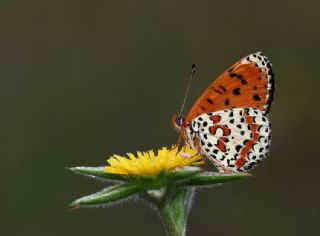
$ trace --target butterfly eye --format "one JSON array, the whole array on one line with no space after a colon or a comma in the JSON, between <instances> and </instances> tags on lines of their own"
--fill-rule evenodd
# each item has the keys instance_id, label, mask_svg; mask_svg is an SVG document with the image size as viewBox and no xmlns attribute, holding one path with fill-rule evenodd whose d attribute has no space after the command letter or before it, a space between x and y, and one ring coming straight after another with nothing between
<instances>
[{"instance_id":1,"label":"butterfly eye","mask_svg":"<svg viewBox=\"0 0 320 236\"><path fill-rule=\"evenodd\" d=\"M179 126L183 125L184 121L184 117L182 115L178 115L176 118L176 125Z\"/></svg>"}]
</instances>

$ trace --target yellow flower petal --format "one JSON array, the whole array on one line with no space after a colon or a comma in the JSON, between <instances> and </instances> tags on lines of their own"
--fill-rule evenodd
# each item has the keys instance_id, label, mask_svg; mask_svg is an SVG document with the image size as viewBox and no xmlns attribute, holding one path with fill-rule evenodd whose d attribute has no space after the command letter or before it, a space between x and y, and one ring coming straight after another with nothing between
<instances>
[{"instance_id":1,"label":"yellow flower petal","mask_svg":"<svg viewBox=\"0 0 320 236\"><path fill-rule=\"evenodd\" d=\"M123 156L115 155L107 160L108 164L105 168L105 172L109 173L125 175L132 176L155 176L162 172L166 172L175 170L176 168L180 168L193 165L197 165L204 164L199 154L197 154L197 150L192 148L188 146L184 146L179 150L177 146L175 146L169 149L164 147L157 151L157 156L152 150L145 152L137 152L137 156L131 153L127 153L127 157Z\"/></svg>"}]
</instances>

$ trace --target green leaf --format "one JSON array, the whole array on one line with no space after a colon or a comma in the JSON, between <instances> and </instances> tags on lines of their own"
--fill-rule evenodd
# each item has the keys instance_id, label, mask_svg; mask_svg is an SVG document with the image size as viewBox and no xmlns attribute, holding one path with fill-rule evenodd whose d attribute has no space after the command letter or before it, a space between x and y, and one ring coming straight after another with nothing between
<instances>
[{"instance_id":1,"label":"green leaf","mask_svg":"<svg viewBox=\"0 0 320 236\"><path fill-rule=\"evenodd\" d=\"M129 197L134 194L139 193L140 189L137 185L131 184L121 184L119 185L111 186L91 195L86 196L78 199L71 203L70 206L75 206L73 207L82 206L86 206L101 205L114 202L125 199Z\"/></svg>"},{"instance_id":2,"label":"green leaf","mask_svg":"<svg viewBox=\"0 0 320 236\"><path fill-rule=\"evenodd\" d=\"M115 174L107 173L104 171L104 167L71 167L73 168L68 168L72 171L79 174L92 178L98 178L104 180L110 180L123 181L127 180L126 176L118 174Z\"/></svg>"},{"instance_id":3,"label":"green leaf","mask_svg":"<svg viewBox=\"0 0 320 236\"><path fill-rule=\"evenodd\" d=\"M207 186L214 185L222 183L229 182L249 177L253 176L252 175L245 173L240 173L224 174L216 172L202 172L202 173L195 175L184 181L182 185L193 186Z\"/></svg>"}]
</instances>

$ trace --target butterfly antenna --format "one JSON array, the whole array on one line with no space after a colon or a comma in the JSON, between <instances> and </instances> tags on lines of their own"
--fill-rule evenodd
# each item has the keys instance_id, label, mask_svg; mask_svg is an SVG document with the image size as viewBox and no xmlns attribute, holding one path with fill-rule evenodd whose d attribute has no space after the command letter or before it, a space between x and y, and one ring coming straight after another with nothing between
<instances>
[{"instance_id":1,"label":"butterfly antenna","mask_svg":"<svg viewBox=\"0 0 320 236\"><path fill-rule=\"evenodd\" d=\"M192 80L193 80L195 72L196 72L197 65L196 64L192 64L191 70L190 73L188 80L189 80L185 95L183 100L179 115L183 115L182 114L186 101L188 95Z\"/></svg>"}]
</instances>

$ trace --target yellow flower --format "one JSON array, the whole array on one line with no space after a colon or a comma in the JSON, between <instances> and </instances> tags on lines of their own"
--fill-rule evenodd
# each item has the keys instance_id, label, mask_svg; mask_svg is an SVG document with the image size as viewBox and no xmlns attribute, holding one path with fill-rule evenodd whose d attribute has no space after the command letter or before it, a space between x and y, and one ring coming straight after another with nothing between
<instances>
[{"instance_id":1,"label":"yellow flower","mask_svg":"<svg viewBox=\"0 0 320 236\"><path fill-rule=\"evenodd\" d=\"M179 150L177 146L167 149L169 148L164 147L158 151L157 156L152 150L145 152L137 152L136 157L133 153L128 153L127 157L116 155L113 156L107 161L109 165L105 167L104 171L108 173L118 174L132 176L155 176L162 172L167 172L180 168L192 165L198 165L204 163L201 158L196 149L193 149L188 146L184 146Z\"/></svg>"}]
</instances>

